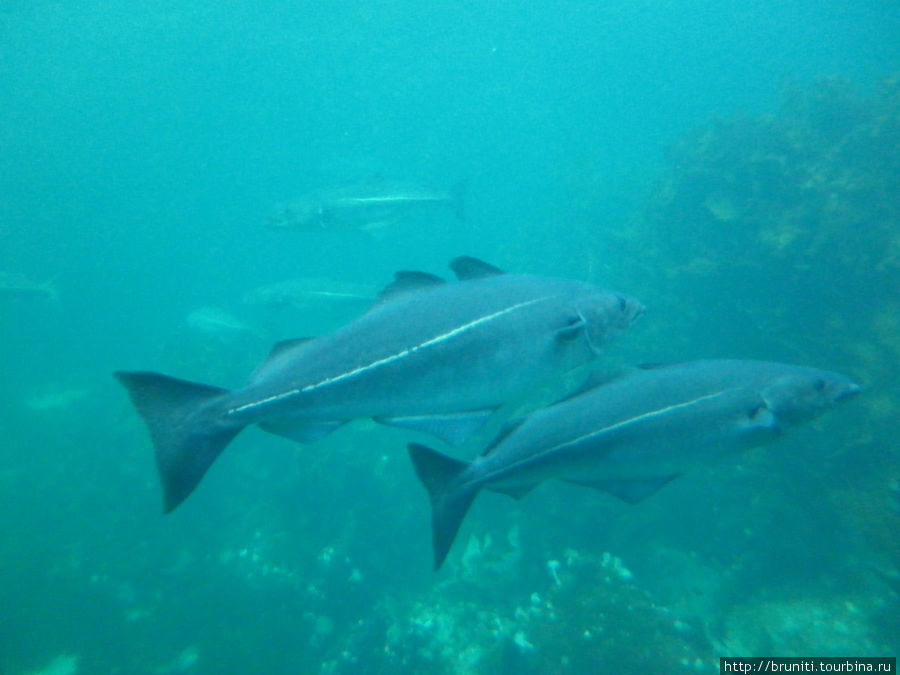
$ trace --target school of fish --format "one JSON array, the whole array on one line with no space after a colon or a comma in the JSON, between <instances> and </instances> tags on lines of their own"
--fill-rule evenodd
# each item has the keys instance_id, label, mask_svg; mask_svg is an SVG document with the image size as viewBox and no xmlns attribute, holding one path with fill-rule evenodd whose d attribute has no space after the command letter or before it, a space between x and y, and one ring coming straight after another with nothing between
<instances>
[{"instance_id":1,"label":"school of fish","mask_svg":"<svg viewBox=\"0 0 900 675\"><path fill-rule=\"evenodd\" d=\"M119 371L115 373L147 427L154 446L166 513L190 496L221 451L249 424L300 443L313 443L355 418L426 432L454 446L466 442L491 418L536 387L593 363L609 340L630 327L645 311L639 299L575 280L505 272L476 258L462 256L449 263L458 280L452 283L427 272L403 270L374 300L370 309L331 333L317 337L278 342L241 388L231 390L146 371ZM639 367L612 377L590 373L585 382L561 400L507 422L473 462L455 458L416 442L407 446L413 465L431 500L434 565L440 567L472 502L482 488L520 498L543 481L554 479L598 489L634 504L693 467L779 438L788 428L811 419L861 391L857 384L841 374L797 365L749 360L709 360ZM450 205L461 219L461 187L448 193L393 187L393 191L313 195L269 220L271 226L326 227L340 222L365 226L389 217L399 208ZM188 320L206 330L245 327L224 311L201 307ZM269 302L271 296L310 294L294 282L258 290L250 299ZM353 290L354 299L367 294Z\"/></svg>"}]
</instances>

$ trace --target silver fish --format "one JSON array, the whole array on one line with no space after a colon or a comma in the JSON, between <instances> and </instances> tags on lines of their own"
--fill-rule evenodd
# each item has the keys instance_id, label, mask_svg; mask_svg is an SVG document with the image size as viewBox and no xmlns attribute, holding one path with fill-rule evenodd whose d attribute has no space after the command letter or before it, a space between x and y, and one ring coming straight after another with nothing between
<instances>
[{"instance_id":1,"label":"silver fish","mask_svg":"<svg viewBox=\"0 0 900 675\"><path fill-rule=\"evenodd\" d=\"M483 424L493 411L528 386L593 360L606 339L627 328L644 310L635 299L577 281L527 275L509 275L475 258L461 257L450 263L461 283L450 283L425 272L399 272L369 311L337 331L319 338L279 342L243 388L231 391L148 372L116 372L149 429L165 494L165 511L170 511L186 498L224 447L247 425L258 424L263 430L303 442L316 441L351 419L368 416L382 423L426 431L453 443L463 442Z\"/></svg>"},{"instance_id":2,"label":"silver fish","mask_svg":"<svg viewBox=\"0 0 900 675\"><path fill-rule=\"evenodd\" d=\"M859 391L860 387L841 374L792 365L760 361L710 360L641 368L596 386L590 381L581 392L509 424L473 463L450 458L420 444L409 444L412 461L431 498L435 568L442 564L471 503L482 488L519 498L545 480L558 479L606 491L630 502L638 502L694 466L777 438L789 427L812 418Z\"/></svg>"},{"instance_id":3,"label":"silver fish","mask_svg":"<svg viewBox=\"0 0 900 675\"><path fill-rule=\"evenodd\" d=\"M297 310L305 310L321 307L346 306L363 308L369 306L377 295L377 289L366 285L322 279L292 279L255 288L244 295L243 301L251 306L272 307L287 307Z\"/></svg>"},{"instance_id":4,"label":"silver fish","mask_svg":"<svg viewBox=\"0 0 900 675\"><path fill-rule=\"evenodd\" d=\"M464 221L464 203L465 185L461 183L448 190L441 190L421 185L398 183L373 183L312 192L292 202L279 205L265 222L270 228L321 231L348 229L373 230L395 223L413 214L439 209L449 209L460 221Z\"/></svg>"},{"instance_id":5,"label":"silver fish","mask_svg":"<svg viewBox=\"0 0 900 675\"><path fill-rule=\"evenodd\" d=\"M13 272L4 272L0 271L0 295L17 296L30 296L41 297L53 303L58 303L59 299L59 293L54 283L50 281L44 282L36 282L19 273Z\"/></svg>"},{"instance_id":6,"label":"silver fish","mask_svg":"<svg viewBox=\"0 0 900 675\"><path fill-rule=\"evenodd\" d=\"M219 339L227 339L242 334L249 334L260 337L259 330L247 324L222 308L211 306L202 306L190 312L185 319L188 328L193 332L203 337Z\"/></svg>"}]
</instances>

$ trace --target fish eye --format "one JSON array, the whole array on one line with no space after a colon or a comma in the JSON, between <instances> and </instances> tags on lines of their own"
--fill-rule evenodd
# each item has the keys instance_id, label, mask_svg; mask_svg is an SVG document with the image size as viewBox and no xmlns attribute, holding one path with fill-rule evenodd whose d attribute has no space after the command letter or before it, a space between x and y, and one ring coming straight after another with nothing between
<instances>
[{"instance_id":1,"label":"fish eye","mask_svg":"<svg viewBox=\"0 0 900 675\"><path fill-rule=\"evenodd\" d=\"M619 307L620 311L625 312L627 309L627 302L624 296L619 296Z\"/></svg>"},{"instance_id":2,"label":"fish eye","mask_svg":"<svg viewBox=\"0 0 900 675\"><path fill-rule=\"evenodd\" d=\"M815 390L819 392L824 392L826 385L825 379L820 378L815 381L814 386Z\"/></svg>"}]
</instances>

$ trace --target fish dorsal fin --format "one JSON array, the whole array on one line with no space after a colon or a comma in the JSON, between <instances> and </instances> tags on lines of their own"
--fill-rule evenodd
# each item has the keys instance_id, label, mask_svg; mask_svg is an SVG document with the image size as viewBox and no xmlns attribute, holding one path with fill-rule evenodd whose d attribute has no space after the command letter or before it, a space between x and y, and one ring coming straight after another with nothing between
<instances>
[{"instance_id":1,"label":"fish dorsal fin","mask_svg":"<svg viewBox=\"0 0 900 675\"><path fill-rule=\"evenodd\" d=\"M277 368L277 364L290 352L294 353L299 347L312 341L314 338L308 337L303 338L287 339L274 343L269 352L265 360L252 372L247 383L257 382L265 377L268 373L272 372Z\"/></svg>"},{"instance_id":2,"label":"fish dorsal fin","mask_svg":"<svg viewBox=\"0 0 900 675\"><path fill-rule=\"evenodd\" d=\"M461 256L452 260L449 266L457 276L458 280L463 281L505 274L502 270L479 259L469 256Z\"/></svg>"},{"instance_id":3,"label":"fish dorsal fin","mask_svg":"<svg viewBox=\"0 0 900 675\"><path fill-rule=\"evenodd\" d=\"M294 350L301 345L303 345L314 338L292 338L289 340L280 340L274 344L270 350L266 360L262 362L262 365L266 365L267 363L283 356L288 352Z\"/></svg>"},{"instance_id":4,"label":"fish dorsal fin","mask_svg":"<svg viewBox=\"0 0 900 675\"><path fill-rule=\"evenodd\" d=\"M436 287L447 283L441 277L425 272L419 271L401 270L394 273L395 279L380 292L376 301L377 304L390 300L400 295L408 293Z\"/></svg>"},{"instance_id":5,"label":"fish dorsal fin","mask_svg":"<svg viewBox=\"0 0 900 675\"><path fill-rule=\"evenodd\" d=\"M265 360L267 362L282 355L288 351L293 349L300 345L308 342L315 338L307 337L302 338L288 339L279 341L273 344Z\"/></svg>"}]
</instances>

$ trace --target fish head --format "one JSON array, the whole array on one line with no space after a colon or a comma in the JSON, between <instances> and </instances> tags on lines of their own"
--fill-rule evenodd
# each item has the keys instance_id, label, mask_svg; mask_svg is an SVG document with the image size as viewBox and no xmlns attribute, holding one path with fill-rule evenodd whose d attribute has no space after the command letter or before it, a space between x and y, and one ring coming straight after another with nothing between
<instances>
[{"instance_id":1,"label":"fish head","mask_svg":"<svg viewBox=\"0 0 900 675\"><path fill-rule=\"evenodd\" d=\"M587 342L593 352L598 353L602 345L617 333L630 327L645 311L644 305L633 297L616 292L594 289L584 294L575 304L575 310L584 329Z\"/></svg>"},{"instance_id":2,"label":"fish head","mask_svg":"<svg viewBox=\"0 0 900 675\"><path fill-rule=\"evenodd\" d=\"M766 407L773 413L780 424L784 425L797 424L813 419L839 402L852 398L860 392L860 386L848 378L840 374L821 370L806 369L779 378L763 389L762 398Z\"/></svg>"}]
</instances>

